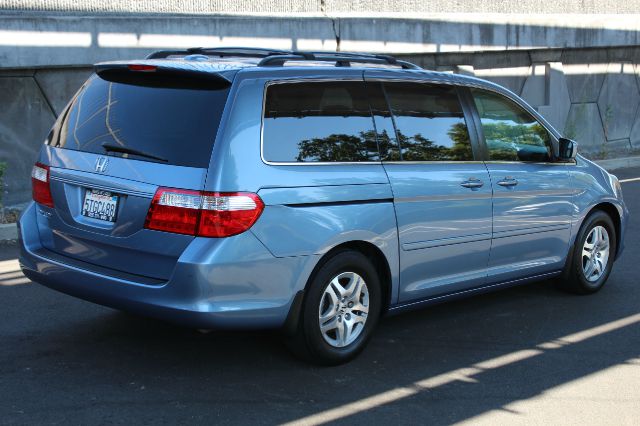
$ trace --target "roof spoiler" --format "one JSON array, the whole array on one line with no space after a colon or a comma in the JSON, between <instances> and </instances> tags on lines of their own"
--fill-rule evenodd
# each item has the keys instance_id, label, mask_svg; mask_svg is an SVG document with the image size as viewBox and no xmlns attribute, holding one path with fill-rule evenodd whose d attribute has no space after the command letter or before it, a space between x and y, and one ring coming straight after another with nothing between
<instances>
[{"instance_id":1,"label":"roof spoiler","mask_svg":"<svg viewBox=\"0 0 640 426\"><path fill-rule=\"evenodd\" d=\"M187 63L181 63L165 61L143 60L145 61L124 61L99 63L94 66L96 74L104 80L112 82L150 87L184 89L217 90L227 88L231 85L235 71L215 68L201 62Z\"/></svg>"}]
</instances>

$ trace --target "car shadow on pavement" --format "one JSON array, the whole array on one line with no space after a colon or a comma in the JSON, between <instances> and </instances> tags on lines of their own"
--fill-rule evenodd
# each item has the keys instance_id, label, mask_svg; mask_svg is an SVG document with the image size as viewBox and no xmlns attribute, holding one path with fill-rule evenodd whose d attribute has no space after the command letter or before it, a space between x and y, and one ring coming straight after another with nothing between
<instances>
[{"instance_id":1,"label":"car shadow on pavement","mask_svg":"<svg viewBox=\"0 0 640 426\"><path fill-rule=\"evenodd\" d=\"M640 312L636 304L619 309L606 307L609 299L625 296L613 277L611 285L596 297L576 297L557 292L550 283L539 283L385 319L365 352L350 364L329 368L311 366L290 357L276 332L212 332L207 334L79 302L84 317L63 318L62 330L32 337L27 345L33 348L31 365L38 360L42 364L30 369L58 392L48 403L60 411L69 397L105 407L126 400L128 404L149 404L154 414L168 421L184 421L185 411L204 419L214 411L220 420L277 423L300 420L307 423L366 421L376 422L419 417L422 421L434 424L447 424L472 418L492 410L506 410L513 402L538 396L550 389L633 359L639 354ZM98 420L87 408L75 407L81 420ZM17 388L17 392L29 389L28 379ZM140 413L142 419L153 419L152 413Z\"/></svg>"},{"instance_id":2,"label":"car shadow on pavement","mask_svg":"<svg viewBox=\"0 0 640 426\"><path fill-rule=\"evenodd\" d=\"M212 332L208 334L111 310L63 295L32 283L1 285L0 358L0 423L72 422L77 423L135 422L186 423L286 423L398 423L448 424L468 420L478 423L488 414L498 415L503 422L543 420L546 412L555 422L562 422L567 411L574 422L606 420L608 414L618 423L640 416L637 374L640 363L640 290L635 269L640 251L638 218L632 216L625 255L617 262L607 285L597 295L575 296L557 291L551 282L535 283L384 319L362 355L349 364L329 368L309 365L290 356L277 332ZM598 387L565 388L604 374L610 374ZM640 201L640 185L624 194L635 207ZM522 402L544 400L534 414ZM7 263L18 254L14 252L0 256ZM621 376L610 373L619 368L630 368Z\"/></svg>"}]
</instances>

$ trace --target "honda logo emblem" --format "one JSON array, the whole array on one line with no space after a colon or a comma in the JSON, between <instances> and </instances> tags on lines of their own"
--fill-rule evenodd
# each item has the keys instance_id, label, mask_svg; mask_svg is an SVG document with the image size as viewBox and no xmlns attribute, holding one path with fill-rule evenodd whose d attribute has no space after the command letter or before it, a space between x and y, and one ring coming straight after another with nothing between
<instances>
[{"instance_id":1,"label":"honda logo emblem","mask_svg":"<svg viewBox=\"0 0 640 426\"><path fill-rule=\"evenodd\" d=\"M104 173L107 169L108 164L109 160L107 157L100 157L96 160L95 165L95 171L100 173Z\"/></svg>"}]
</instances>

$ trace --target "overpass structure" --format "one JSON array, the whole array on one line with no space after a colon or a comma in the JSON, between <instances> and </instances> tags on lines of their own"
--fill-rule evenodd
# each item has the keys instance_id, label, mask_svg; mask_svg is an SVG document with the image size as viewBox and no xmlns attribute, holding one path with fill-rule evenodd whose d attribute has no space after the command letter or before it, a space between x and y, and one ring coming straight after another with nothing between
<instances>
[{"instance_id":1,"label":"overpass structure","mask_svg":"<svg viewBox=\"0 0 640 426\"><path fill-rule=\"evenodd\" d=\"M428 69L469 74L501 83L533 104L557 129L580 142L580 151L593 158L627 157L640 151L640 0L569 0L558 2L491 0L360 0L348 2L333 0L267 0L263 1L181 0L0 0L0 161L7 162L3 204L16 205L29 199L29 173L36 153L56 116L91 71L91 64L105 60L140 58L157 49L199 46L253 46L300 50L332 50L378 52L405 57Z\"/></svg>"}]
</instances>

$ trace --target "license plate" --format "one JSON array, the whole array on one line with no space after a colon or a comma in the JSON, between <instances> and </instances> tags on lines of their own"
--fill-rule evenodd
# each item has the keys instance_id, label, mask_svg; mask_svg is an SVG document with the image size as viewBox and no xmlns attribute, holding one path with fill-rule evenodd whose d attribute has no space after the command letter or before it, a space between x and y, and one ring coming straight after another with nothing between
<instances>
[{"instance_id":1,"label":"license plate","mask_svg":"<svg viewBox=\"0 0 640 426\"><path fill-rule=\"evenodd\" d=\"M110 222L115 222L119 197L110 192L96 189L86 189L82 212L83 216Z\"/></svg>"}]
</instances>

